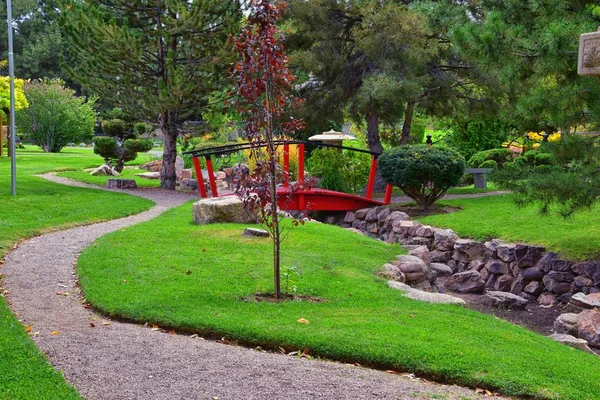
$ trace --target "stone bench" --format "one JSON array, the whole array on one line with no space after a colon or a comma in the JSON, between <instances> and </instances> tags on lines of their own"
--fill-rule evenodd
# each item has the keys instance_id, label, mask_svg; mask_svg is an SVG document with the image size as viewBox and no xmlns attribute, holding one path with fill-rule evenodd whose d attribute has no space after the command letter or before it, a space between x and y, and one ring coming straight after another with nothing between
<instances>
[{"instance_id":1,"label":"stone bench","mask_svg":"<svg viewBox=\"0 0 600 400\"><path fill-rule=\"evenodd\" d=\"M466 168L464 171L465 174L472 174L474 177L474 188L479 189L483 189L487 188L487 174L492 172L494 170L491 168Z\"/></svg>"}]
</instances>

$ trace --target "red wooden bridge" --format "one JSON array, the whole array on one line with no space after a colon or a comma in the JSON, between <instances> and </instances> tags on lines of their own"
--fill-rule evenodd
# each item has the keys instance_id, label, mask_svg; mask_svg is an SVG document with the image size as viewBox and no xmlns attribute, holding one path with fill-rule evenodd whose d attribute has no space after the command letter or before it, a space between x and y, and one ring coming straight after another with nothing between
<instances>
[{"instance_id":1,"label":"red wooden bridge","mask_svg":"<svg viewBox=\"0 0 600 400\"><path fill-rule=\"evenodd\" d=\"M279 141L274 144L278 147L283 145L283 160L284 166L283 183L277 188L278 204L281 209L288 211L294 210L307 211L347 211L370 207L377 205L386 205L390 203L392 191L392 185L387 185L383 202L373 199L373 188L376 174L378 154L365 150L323 143L315 143L299 141ZM365 197L361 196L323 189L305 187L298 185L292 190L289 179L290 157L290 145L298 145L298 173L297 182L301 183L305 182L304 157L305 159L305 145L343 149L358 152L371 154L371 164ZM183 153L192 155L201 198L207 198L207 194L199 158L204 156L208 177L212 197L219 197L211 156L224 155L253 148L249 142L190 151ZM233 195L231 192L224 195Z\"/></svg>"}]
</instances>

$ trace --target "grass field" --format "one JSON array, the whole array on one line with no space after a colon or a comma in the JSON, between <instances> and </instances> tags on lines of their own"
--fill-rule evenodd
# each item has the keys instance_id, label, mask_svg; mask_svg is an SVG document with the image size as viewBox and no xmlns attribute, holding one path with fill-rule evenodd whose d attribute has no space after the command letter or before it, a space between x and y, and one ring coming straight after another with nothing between
<instances>
[{"instance_id":1,"label":"grass field","mask_svg":"<svg viewBox=\"0 0 600 400\"><path fill-rule=\"evenodd\" d=\"M440 380L503 391L507 394L556 399L592 399L600 390L600 361L597 357L569 348L537 334L506 322L459 306L433 305L409 300L390 288L373 273L383 264L402 251L398 245L389 245L328 225L310 224L294 229L283 245L282 261L283 287L323 302L289 301L279 304L252 300L254 294L269 291L272 286L271 247L269 239L241 237L242 225L219 225L197 226L191 224L191 205L187 204L162 215L157 219L102 237L82 254L77 268L87 300L107 314L139 322L146 322L181 331L196 332L274 349L281 346L288 351L309 349L312 355L385 368L414 372ZM302 318L310 324L297 322Z\"/></svg>"},{"instance_id":2,"label":"grass field","mask_svg":"<svg viewBox=\"0 0 600 400\"><path fill-rule=\"evenodd\" d=\"M0 255L4 255L19 240L37 235L45 232L79 224L91 223L125 216L148 209L153 204L147 200L127 195L80 188L67 187L49 182L34 175L57 170L78 169L97 166L102 163L101 158L93 154L89 149L67 148L58 154L46 154L32 147L17 152L17 197L12 197L10 191L10 160L6 157L0 157ZM79 397L76 391L65 382L60 373L53 369L26 334L22 326L9 310L3 297L0 296L0 399L67 399Z\"/></svg>"},{"instance_id":3,"label":"grass field","mask_svg":"<svg viewBox=\"0 0 600 400\"><path fill-rule=\"evenodd\" d=\"M574 260L594 259L600 256L600 208L596 207L592 211L579 213L567 220L555 214L547 216L540 215L539 210L535 205L521 208L517 207L511 199L511 195L500 195L487 197L444 201L439 203L462 208L462 210L454 213L436 215L420 218L420 222L436 226L454 229L460 236L484 240L492 238L499 238L508 241L544 245L550 250L561 253L564 257Z\"/></svg>"}]
</instances>

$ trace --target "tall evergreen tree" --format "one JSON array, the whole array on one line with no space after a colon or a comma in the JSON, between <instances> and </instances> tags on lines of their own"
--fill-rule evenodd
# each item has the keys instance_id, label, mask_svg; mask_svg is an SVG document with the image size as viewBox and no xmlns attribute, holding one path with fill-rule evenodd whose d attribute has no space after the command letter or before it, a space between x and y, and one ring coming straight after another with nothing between
<instances>
[{"instance_id":1,"label":"tall evergreen tree","mask_svg":"<svg viewBox=\"0 0 600 400\"><path fill-rule=\"evenodd\" d=\"M136 0L129 2L114 0L91 0L84 3L77 0L56 0L57 17L69 41L73 64L67 69L74 78L99 95L101 99L121 108L126 112L142 120L156 124L162 134L164 147L161 175L161 188L175 189L176 140L181 123L190 118L199 115L206 104L209 93L218 88L227 75L225 67L233 54L229 38L237 29L241 18L239 1L203 0Z\"/></svg>"}]
</instances>

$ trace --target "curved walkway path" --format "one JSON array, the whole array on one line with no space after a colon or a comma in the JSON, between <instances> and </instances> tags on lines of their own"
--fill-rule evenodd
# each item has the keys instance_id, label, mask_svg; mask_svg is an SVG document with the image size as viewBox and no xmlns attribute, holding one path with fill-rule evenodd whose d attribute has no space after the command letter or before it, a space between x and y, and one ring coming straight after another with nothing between
<instances>
[{"instance_id":1,"label":"curved walkway path","mask_svg":"<svg viewBox=\"0 0 600 400\"><path fill-rule=\"evenodd\" d=\"M303 359L223 344L195 337L164 333L145 326L111 321L84 307L74 270L78 254L101 235L156 217L169 208L190 200L190 196L162 190L139 190L127 192L153 200L156 204L152 209L132 217L45 234L22 243L7 255L2 271L9 304L23 322L39 333L33 339L55 368L62 370L67 380L87 399L364 399L419 399L442 398L447 399L480 398L474 391L456 386L440 385L405 376L337 363ZM47 179L64 183L64 179L46 175Z\"/></svg>"}]
</instances>

